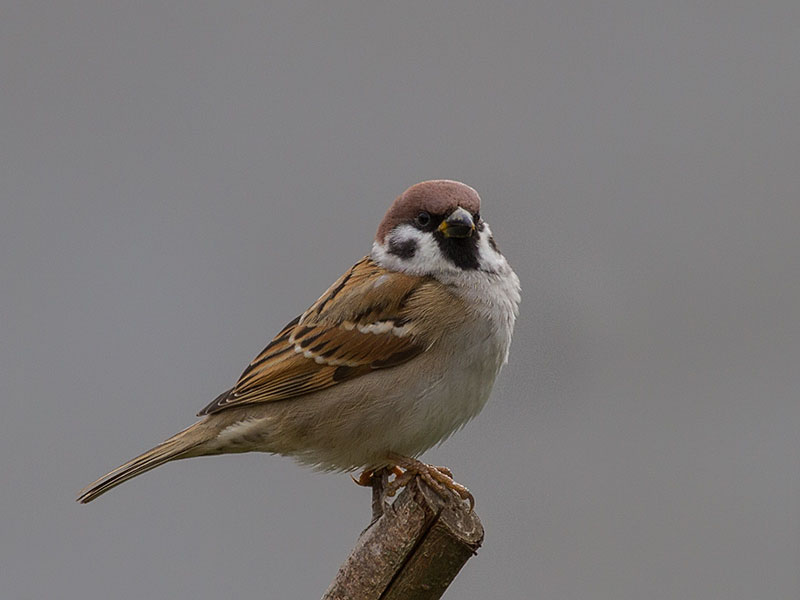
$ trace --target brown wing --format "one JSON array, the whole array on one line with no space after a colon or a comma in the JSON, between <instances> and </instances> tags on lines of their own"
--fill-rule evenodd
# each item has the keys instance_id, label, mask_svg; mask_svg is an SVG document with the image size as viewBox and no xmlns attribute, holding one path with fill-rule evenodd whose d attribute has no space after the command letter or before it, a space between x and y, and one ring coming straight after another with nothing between
<instances>
[{"instance_id":1,"label":"brown wing","mask_svg":"<svg viewBox=\"0 0 800 600\"><path fill-rule=\"evenodd\" d=\"M234 388L223 394L198 414L207 415L235 406L286 399L317 391L374 370L398 365L423 352L434 342L438 335L437 327L432 327L428 308L431 302L458 302L434 279L407 275L383 269L367 257L361 260L336 282L302 315L287 325L245 370Z\"/></svg>"}]
</instances>

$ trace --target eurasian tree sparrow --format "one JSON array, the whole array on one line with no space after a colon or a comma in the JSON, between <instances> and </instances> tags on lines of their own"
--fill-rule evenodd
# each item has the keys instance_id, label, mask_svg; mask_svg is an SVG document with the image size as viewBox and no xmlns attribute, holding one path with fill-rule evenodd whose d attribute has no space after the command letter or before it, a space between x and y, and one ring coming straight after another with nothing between
<instances>
[{"instance_id":1,"label":"eurasian tree sparrow","mask_svg":"<svg viewBox=\"0 0 800 600\"><path fill-rule=\"evenodd\" d=\"M487 400L496 377L507 358L519 301L519 280L499 250L487 223L480 216L480 198L473 188L457 181L437 180L415 184L396 199L381 222L370 255L359 261L332 285L308 310L285 326L245 370L234 387L219 396L199 413L203 419L92 483L79 494L78 502L88 503L115 486L167 462L197 456L258 451L292 456L302 463L327 471L365 470L366 476L381 468L403 467L407 473L394 481L395 489L418 474L441 494L451 490L472 503L472 497L464 487L454 482L446 469L428 466L414 458L455 432L480 411Z\"/></svg>"}]
</instances>

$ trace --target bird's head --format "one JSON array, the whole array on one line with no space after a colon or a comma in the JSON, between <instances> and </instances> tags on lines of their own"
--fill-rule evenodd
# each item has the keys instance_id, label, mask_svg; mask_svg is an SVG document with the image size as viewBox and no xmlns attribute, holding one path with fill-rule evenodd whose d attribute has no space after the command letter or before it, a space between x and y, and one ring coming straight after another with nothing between
<instances>
[{"instance_id":1,"label":"bird's head","mask_svg":"<svg viewBox=\"0 0 800 600\"><path fill-rule=\"evenodd\" d=\"M373 247L372 258L386 268L418 275L443 276L465 271L480 270L494 272L506 263L495 242L489 227L480 215L481 199L474 189L460 182L448 180L432 180L419 183L409 188L393 202L379 226Z\"/></svg>"}]
</instances>

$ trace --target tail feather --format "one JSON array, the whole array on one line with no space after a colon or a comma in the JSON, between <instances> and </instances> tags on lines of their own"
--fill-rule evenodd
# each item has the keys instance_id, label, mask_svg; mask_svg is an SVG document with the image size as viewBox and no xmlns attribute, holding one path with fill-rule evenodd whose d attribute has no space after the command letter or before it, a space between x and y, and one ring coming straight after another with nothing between
<instances>
[{"instance_id":1,"label":"tail feather","mask_svg":"<svg viewBox=\"0 0 800 600\"><path fill-rule=\"evenodd\" d=\"M195 448L203 442L202 438L192 434L197 424L184 430L153 448L118 467L86 487L80 491L77 501L83 504L90 502L111 489L137 476L175 459L188 457L191 450Z\"/></svg>"}]
</instances>

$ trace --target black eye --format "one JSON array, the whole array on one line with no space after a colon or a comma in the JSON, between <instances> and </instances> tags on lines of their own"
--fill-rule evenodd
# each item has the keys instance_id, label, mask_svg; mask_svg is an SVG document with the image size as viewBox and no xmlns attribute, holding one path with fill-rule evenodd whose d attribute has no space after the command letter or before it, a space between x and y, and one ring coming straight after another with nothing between
<instances>
[{"instance_id":1,"label":"black eye","mask_svg":"<svg viewBox=\"0 0 800 600\"><path fill-rule=\"evenodd\" d=\"M425 227L430 224L431 220L429 213L422 211L416 216L415 221L417 225L421 227Z\"/></svg>"},{"instance_id":2,"label":"black eye","mask_svg":"<svg viewBox=\"0 0 800 600\"><path fill-rule=\"evenodd\" d=\"M481 212L476 212L473 217L475 222L479 222L481 218L480 213Z\"/></svg>"}]
</instances>

